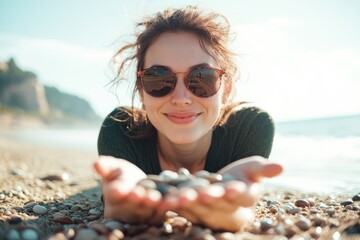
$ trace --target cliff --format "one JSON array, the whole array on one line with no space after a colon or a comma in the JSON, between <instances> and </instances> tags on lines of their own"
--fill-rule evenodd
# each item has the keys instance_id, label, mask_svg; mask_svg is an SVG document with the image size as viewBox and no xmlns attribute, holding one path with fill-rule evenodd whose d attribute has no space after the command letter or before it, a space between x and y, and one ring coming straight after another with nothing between
<instances>
[{"instance_id":1,"label":"cliff","mask_svg":"<svg viewBox=\"0 0 360 240\"><path fill-rule=\"evenodd\" d=\"M74 95L63 92L54 87L46 86L40 83L34 73L27 71L25 71L18 67L13 58L6 63L4 62L0 62L0 110L8 109L7 111L12 110L19 114L20 112L30 114L39 118L48 123L55 122L61 123L82 122L91 124L92 123L100 123L100 118L94 111L90 105L86 100Z\"/></svg>"}]
</instances>

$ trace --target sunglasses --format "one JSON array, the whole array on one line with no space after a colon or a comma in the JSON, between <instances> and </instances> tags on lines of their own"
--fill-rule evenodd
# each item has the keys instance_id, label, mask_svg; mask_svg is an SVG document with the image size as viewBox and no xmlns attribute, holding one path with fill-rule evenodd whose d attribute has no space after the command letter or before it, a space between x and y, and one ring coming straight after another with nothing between
<instances>
[{"instance_id":1,"label":"sunglasses","mask_svg":"<svg viewBox=\"0 0 360 240\"><path fill-rule=\"evenodd\" d=\"M184 82L187 89L194 95L198 97L205 98L215 95L218 91L221 85L221 78L225 71L208 66L198 66L191 69L185 73ZM153 66L137 73L137 76L140 77L143 89L148 94L154 97L163 97L171 93L175 88L177 81L176 73L172 72L170 68L163 66Z\"/></svg>"}]
</instances>

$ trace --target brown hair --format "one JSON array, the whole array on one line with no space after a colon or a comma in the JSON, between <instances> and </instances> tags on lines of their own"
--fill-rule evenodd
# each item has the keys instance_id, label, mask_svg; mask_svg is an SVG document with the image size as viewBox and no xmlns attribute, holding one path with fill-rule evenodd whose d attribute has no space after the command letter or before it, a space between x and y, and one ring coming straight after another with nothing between
<instances>
[{"instance_id":1,"label":"brown hair","mask_svg":"<svg viewBox=\"0 0 360 240\"><path fill-rule=\"evenodd\" d=\"M182 31L192 33L199 37L199 42L204 51L214 58L221 69L225 71L223 78L223 82L225 85L224 95L222 101L225 105L219 119L217 124L221 124L225 122L232 109L240 104L229 104L233 96L233 89L237 68L233 58L234 54L230 50L228 45L230 40L230 25L226 17L218 13L201 11L197 7L191 6L178 9L169 8L162 12L158 12L155 16L151 17L145 18L143 22L138 23L137 26L140 31L135 34L136 39L135 43L126 44L113 56L112 60L114 64L118 64L117 74L116 78L111 83L118 84L120 80L125 80L124 72L129 63L136 62L136 72L143 70L145 55L148 48L162 33ZM137 78L132 95L132 106L128 113L131 124L135 129L142 129L137 136L147 136L154 131L154 127L147 120L145 109L134 109L134 100L137 93L142 88L140 79ZM135 52L129 56L125 57L127 51L135 49ZM206 49L206 46L210 46L211 50ZM143 128L140 126L149 126L149 128ZM121 58L120 62L116 61Z\"/></svg>"}]
</instances>

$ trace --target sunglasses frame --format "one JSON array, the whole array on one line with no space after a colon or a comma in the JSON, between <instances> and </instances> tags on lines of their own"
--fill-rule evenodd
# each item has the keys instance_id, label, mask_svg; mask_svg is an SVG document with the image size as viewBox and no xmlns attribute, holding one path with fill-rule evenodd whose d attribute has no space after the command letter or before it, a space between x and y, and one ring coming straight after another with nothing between
<instances>
[{"instance_id":1,"label":"sunglasses frame","mask_svg":"<svg viewBox=\"0 0 360 240\"><path fill-rule=\"evenodd\" d=\"M164 97L170 94L175 88L177 83L177 79L176 74L177 74L181 73L185 75L184 80L191 72L192 71L198 69L210 69L214 71L219 75L220 83L219 87L214 94L207 96L198 96L191 91L185 83L185 85L188 91L190 91L194 96L202 98L207 98L212 96L216 94L219 90L221 86L222 81L222 77L225 73L225 71L217 68L206 65L202 65L198 66L195 66L191 68L186 72L173 72L169 67L165 66L152 66L141 71L137 71L137 77L139 77L143 87L143 75L144 77L146 71L158 68L163 68L168 70L171 74L171 75L175 80L175 86L170 92L163 96L154 96L151 94L147 92L145 88L143 88L145 92L151 96L159 98Z\"/></svg>"}]
</instances>

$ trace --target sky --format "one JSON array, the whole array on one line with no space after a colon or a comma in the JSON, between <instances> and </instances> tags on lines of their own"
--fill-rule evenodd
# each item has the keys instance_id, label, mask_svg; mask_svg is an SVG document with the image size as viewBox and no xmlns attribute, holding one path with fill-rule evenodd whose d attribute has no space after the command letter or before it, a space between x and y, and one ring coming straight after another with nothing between
<instances>
[{"instance_id":1,"label":"sky","mask_svg":"<svg viewBox=\"0 0 360 240\"><path fill-rule=\"evenodd\" d=\"M12 56L20 67L35 73L41 83L58 88L62 91L77 95L87 100L98 114L103 117L119 105L130 105L131 84L122 84L115 92L108 84L114 76L114 71L109 64L111 57L134 32L135 25L145 17L169 7L179 7L187 5L198 5L205 9L218 11L228 17L236 37L231 44L232 49L238 53L237 60L241 74L237 87L236 99L252 102L269 112L276 121L283 121L345 115L360 114L360 13L360 1L354 0L343 1L339 0L246 0L195 0L191 1L141 0L122 1L118 0L77 0L49 1L31 0L1 0L0 5L0 61L6 61Z\"/></svg>"}]
</instances>

